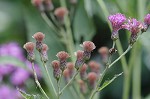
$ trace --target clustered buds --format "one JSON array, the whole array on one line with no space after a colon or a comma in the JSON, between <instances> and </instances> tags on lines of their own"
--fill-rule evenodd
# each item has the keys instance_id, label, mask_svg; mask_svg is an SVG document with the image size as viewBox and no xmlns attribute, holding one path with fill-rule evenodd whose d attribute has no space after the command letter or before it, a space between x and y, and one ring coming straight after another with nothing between
<instances>
[{"instance_id":1,"label":"clustered buds","mask_svg":"<svg viewBox=\"0 0 150 99\"><path fill-rule=\"evenodd\" d=\"M100 73L100 64L99 63L94 61L90 61L88 64L91 70L91 72L95 72L98 76Z\"/></svg>"},{"instance_id":2,"label":"clustered buds","mask_svg":"<svg viewBox=\"0 0 150 99\"><path fill-rule=\"evenodd\" d=\"M51 0L33 0L31 1L34 6L37 7L38 10L42 12L47 11L52 11L54 8Z\"/></svg>"},{"instance_id":3,"label":"clustered buds","mask_svg":"<svg viewBox=\"0 0 150 99\"><path fill-rule=\"evenodd\" d=\"M58 57L60 64L60 69L63 71L66 69L67 59L70 57L68 53L64 51L59 51L61 52L58 52L56 56Z\"/></svg>"},{"instance_id":4,"label":"clustered buds","mask_svg":"<svg viewBox=\"0 0 150 99\"><path fill-rule=\"evenodd\" d=\"M60 62L57 60L53 60L55 61L51 61L53 62L51 63L53 68L53 72L54 78L58 81L61 76L62 72L60 68Z\"/></svg>"},{"instance_id":5,"label":"clustered buds","mask_svg":"<svg viewBox=\"0 0 150 99\"><path fill-rule=\"evenodd\" d=\"M124 15L120 13L116 13L118 14L110 15L108 18L108 20L111 22L113 30L112 32L112 36L111 37L113 41L114 39L114 41L118 39L119 38L118 34L119 36L118 31L123 28L122 27L123 23L127 20L126 19L125 15Z\"/></svg>"},{"instance_id":6,"label":"clustered buds","mask_svg":"<svg viewBox=\"0 0 150 99\"><path fill-rule=\"evenodd\" d=\"M33 62L35 59L34 50L35 44L32 42L26 42L28 43L24 44L23 48L27 51L28 55L27 59L31 62Z\"/></svg>"},{"instance_id":7,"label":"clustered buds","mask_svg":"<svg viewBox=\"0 0 150 99\"><path fill-rule=\"evenodd\" d=\"M63 7L58 7L60 8L56 8L54 12L54 14L57 18L59 22L63 24L64 22L64 18L66 14L67 16L68 12L67 8Z\"/></svg>"},{"instance_id":8,"label":"clustered buds","mask_svg":"<svg viewBox=\"0 0 150 99\"><path fill-rule=\"evenodd\" d=\"M94 43L90 41L84 41L82 45L83 49L84 49L83 58L85 61L90 59L91 55L91 53L96 47Z\"/></svg>"}]
</instances>

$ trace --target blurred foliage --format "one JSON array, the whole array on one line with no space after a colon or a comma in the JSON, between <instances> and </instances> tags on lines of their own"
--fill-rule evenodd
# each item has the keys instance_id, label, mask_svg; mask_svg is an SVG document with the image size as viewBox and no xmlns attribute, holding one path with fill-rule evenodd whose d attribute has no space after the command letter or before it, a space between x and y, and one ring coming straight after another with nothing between
<instances>
[{"instance_id":1,"label":"blurred foliage","mask_svg":"<svg viewBox=\"0 0 150 99\"><path fill-rule=\"evenodd\" d=\"M16 41L20 43L22 45L27 41L34 41L32 37L34 33L39 31L44 33L46 34L46 38L44 42L48 45L50 49L49 54L48 52L50 62L55 59L56 59L56 56L55 56L57 52L62 50L66 50L66 49L60 39L57 37L55 32L50 28L49 27L42 18L40 14L34 6L32 5L30 0L0 0L0 44L11 41ZM72 23L72 28L76 44L76 49L79 49L79 44L85 40L93 40L97 47L97 49L102 46L110 46L112 43L110 37L111 33L107 23L107 20L105 20L104 14L98 4L96 0L77 0L80 2L76 5L75 14ZM142 53L141 59L142 65L142 96L144 97L150 94L150 79L148 75L150 75L150 60L149 62L150 54L150 46L149 48L150 36L149 31L147 31L140 39L140 43L142 44L142 48L140 50ZM139 12L137 12L139 5L137 4L139 0L104 0L108 9L110 14L121 12L127 15L127 17L131 16L139 19L142 20L139 16ZM121 99L122 91L122 82L123 78L119 77L118 79L101 92L101 95L100 95L102 99ZM121 69L120 63L118 63L107 73L108 75L104 78L112 78L114 74L118 73L120 72L122 68ZM129 33L126 33L126 31L121 31L120 36L121 41L124 49L125 48L126 48L128 41ZM143 10L144 15L150 11L150 4L149 0L143 0L142 4L140 5L144 6L144 12ZM62 96L62 98L66 99L75 98L71 92L72 91L66 90ZM40 68L41 68L43 72L42 72L46 83L42 83L44 84L42 85L49 86L49 82L47 81L47 77L41 63ZM100 61L99 56L95 49L92 59L94 59L98 61ZM59 0L53 0L54 2L55 7L59 7ZM54 83L55 85L55 81L52 75L52 67L49 67L49 70ZM39 57L37 54L37 62L39 62ZM14 65L17 61L13 60ZM127 58L130 57L128 53ZM2 59L0 59L1 63ZM18 64L19 64L20 62L16 63ZM46 64L49 65L50 63ZM47 91L49 88L48 86ZM148 99L150 98L145 98Z\"/></svg>"}]
</instances>

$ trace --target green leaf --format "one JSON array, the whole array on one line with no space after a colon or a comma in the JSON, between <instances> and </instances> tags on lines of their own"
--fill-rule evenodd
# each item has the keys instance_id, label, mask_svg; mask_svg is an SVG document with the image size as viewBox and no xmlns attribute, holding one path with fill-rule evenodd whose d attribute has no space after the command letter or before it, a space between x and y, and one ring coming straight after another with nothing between
<instances>
[{"instance_id":1,"label":"green leaf","mask_svg":"<svg viewBox=\"0 0 150 99\"><path fill-rule=\"evenodd\" d=\"M84 7L84 3L83 0L81 0L77 8L77 11L76 11L74 20L73 25L74 36L76 41L77 41L79 45L80 43L80 41L83 40L83 41L87 40L91 40L95 33L95 29L92 19L90 18L89 17Z\"/></svg>"},{"instance_id":2,"label":"green leaf","mask_svg":"<svg viewBox=\"0 0 150 99\"><path fill-rule=\"evenodd\" d=\"M99 87L98 91L101 91L102 90L110 84L117 78L123 74L123 71L122 73L115 75L111 80L107 80L103 83L101 87Z\"/></svg>"},{"instance_id":3,"label":"green leaf","mask_svg":"<svg viewBox=\"0 0 150 99\"><path fill-rule=\"evenodd\" d=\"M27 94L27 93L18 88L17 90L19 91L23 98L28 99L45 99L43 97L38 94L36 95L31 94Z\"/></svg>"}]
</instances>

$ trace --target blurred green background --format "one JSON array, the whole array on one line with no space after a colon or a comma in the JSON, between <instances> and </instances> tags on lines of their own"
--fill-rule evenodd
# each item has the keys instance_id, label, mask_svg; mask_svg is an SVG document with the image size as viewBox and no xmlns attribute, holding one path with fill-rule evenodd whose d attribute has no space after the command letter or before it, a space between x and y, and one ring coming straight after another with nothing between
<instances>
[{"instance_id":1,"label":"blurred green background","mask_svg":"<svg viewBox=\"0 0 150 99\"><path fill-rule=\"evenodd\" d=\"M50 49L49 52L49 61L56 59L56 53L62 50L66 50L64 46L54 32L48 26L45 22L40 15L39 11L32 5L30 0L0 0L0 44L3 44L14 41L18 43L22 47L25 42L29 41L33 41L32 35L36 32L40 31L46 34L46 39L45 41L48 45ZM90 40L94 42L97 48L92 55L92 59L97 60L95 61L100 61L100 57L97 51L97 49L103 46L111 47L112 43L111 36L111 32L108 25L107 20L105 17L105 12L103 12L103 7L99 7L97 0L78 0L78 4L75 7L75 14L71 26L74 36L76 47L75 45L75 50L80 49L79 44L86 40ZM128 17L134 18L133 17L137 18L142 21L145 14L150 13L150 0L104 0L107 8L110 14L119 13L117 12L123 13ZM141 56L140 62L141 60L141 92L142 98L146 99L150 99L150 76L149 78L150 72L150 44L149 46L150 38L150 29L140 37L139 41L142 47L140 49ZM100 97L102 99L121 99L122 95L123 85L123 75L122 77L117 78L114 82L101 92ZM122 67L119 61L116 66L112 67L107 74L105 78L106 79L113 77L113 75L122 72ZM128 43L129 33L123 30L120 34L120 38L124 51L127 47ZM27 84L26 93L36 93L39 91L35 88L34 90L29 87L35 83L31 82L31 84ZM66 91L64 95L61 96L65 99L71 99L69 94L70 93ZM59 7L59 0L53 0L54 7ZM42 84L46 86L49 82L42 78ZM129 61L130 53L126 57ZM43 77L46 78L44 72L42 72ZM132 97L132 91L130 91L130 97ZM132 81L131 83L130 90L132 90ZM119 55L117 54L113 57L115 58ZM136 56L133 61L136 62ZM49 69L51 73L52 76L52 71L53 70ZM38 56L37 61L38 63L39 58ZM42 65L40 68L43 69ZM53 79L54 83L56 81ZM69 9L70 7L68 2ZM2 80L0 83L1 84Z\"/></svg>"}]
</instances>

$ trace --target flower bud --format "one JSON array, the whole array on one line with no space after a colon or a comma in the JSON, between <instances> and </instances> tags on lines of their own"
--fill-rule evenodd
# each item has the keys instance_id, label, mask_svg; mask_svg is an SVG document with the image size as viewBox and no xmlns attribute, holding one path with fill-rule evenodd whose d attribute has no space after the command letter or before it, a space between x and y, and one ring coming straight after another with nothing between
<instances>
[{"instance_id":1,"label":"flower bud","mask_svg":"<svg viewBox=\"0 0 150 99\"><path fill-rule=\"evenodd\" d=\"M45 11L52 11L54 8L53 4L51 0L44 0L43 2L44 8L45 6Z\"/></svg>"},{"instance_id":2,"label":"flower bud","mask_svg":"<svg viewBox=\"0 0 150 99\"><path fill-rule=\"evenodd\" d=\"M60 68L63 72L65 68L66 70L67 58L69 58L69 54L68 53L64 51L59 51L61 52L58 52L56 56L57 56L60 62Z\"/></svg>"},{"instance_id":3,"label":"flower bud","mask_svg":"<svg viewBox=\"0 0 150 99\"><path fill-rule=\"evenodd\" d=\"M82 94L86 94L87 92L87 88L85 82L83 80L79 80L78 82L80 87L80 90Z\"/></svg>"},{"instance_id":4,"label":"flower bud","mask_svg":"<svg viewBox=\"0 0 150 99\"><path fill-rule=\"evenodd\" d=\"M88 75L88 81L89 87L90 89L94 89L96 85L97 75L96 73L92 72L91 71Z\"/></svg>"},{"instance_id":5,"label":"flower bud","mask_svg":"<svg viewBox=\"0 0 150 99\"><path fill-rule=\"evenodd\" d=\"M69 14L68 13L68 10L64 7L61 7L57 8L54 12L54 14L57 18L59 22L63 24L64 23L64 19L65 15Z\"/></svg>"},{"instance_id":6,"label":"flower bud","mask_svg":"<svg viewBox=\"0 0 150 99\"><path fill-rule=\"evenodd\" d=\"M107 63L108 59L109 52L107 47L103 47L99 48L98 52L101 54L102 60L104 63Z\"/></svg>"},{"instance_id":7,"label":"flower bud","mask_svg":"<svg viewBox=\"0 0 150 99\"><path fill-rule=\"evenodd\" d=\"M84 50L83 57L85 61L90 59L91 55L91 53L96 47L94 43L90 41L84 41L82 45L80 46L82 46Z\"/></svg>"},{"instance_id":8,"label":"flower bud","mask_svg":"<svg viewBox=\"0 0 150 99\"><path fill-rule=\"evenodd\" d=\"M83 81L84 80L87 78L87 74L86 69L87 71L87 65L85 64L81 67L80 72L80 77Z\"/></svg>"},{"instance_id":9,"label":"flower bud","mask_svg":"<svg viewBox=\"0 0 150 99\"><path fill-rule=\"evenodd\" d=\"M68 83L70 79L69 69L67 67L63 72L64 80L65 78L66 83Z\"/></svg>"},{"instance_id":10,"label":"flower bud","mask_svg":"<svg viewBox=\"0 0 150 99\"><path fill-rule=\"evenodd\" d=\"M92 72L95 72L98 76L100 73L100 64L99 63L94 61L90 61L88 64Z\"/></svg>"},{"instance_id":11,"label":"flower bud","mask_svg":"<svg viewBox=\"0 0 150 99\"><path fill-rule=\"evenodd\" d=\"M43 47L41 53L41 57L43 62L46 63L48 60L48 54L47 56L48 46L45 44L43 44Z\"/></svg>"},{"instance_id":12,"label":"flower bud","mask_svg":"<svg viewBox=\"0 0 150 99\"><path fill-rule=\"evenodd\" d=\"M41 52L43 45L43 43L42 43L45 37L45 36L42 32L38 32L36 33L32 36L36 41L36 49L40 52Z\"/></svg>"},{"instance_id":13,"label":"flower bud","mask_svg":"<svg viewBox=\"0 0 150 99\"><path fill-rule=\"evenodd\" d=\"M144 32L146 32L150 24L150 14L147 14L144 18L144 20L143 27L141 31Z\"/></svg>"},{"instance_id":14,"label":"flower bud","mask_svg":"<svg viewBox=\"0 0 150 99\"><path fill-rule=\"evenodd\" d=\"M44 11L44 7L42 3L42 0L33 0L31 1L34 6L37 7L38 10L42 12Z\"/></svg>"},{"instance_id":15,"label":"flower bud","mask_svg":"<svg viewBox=\"0 0 150 99\"><path fill-rule=\"evenodd\" d=\"M69 71L69 75L72 77L74 73L74 64L72 62L68 62L67 65L67 67Z\"/></svg>"},{"instance_id":16,"label":"flower bud","mask_svg":"<svg viewBox=\"0 0 150 99\"><path fill-rule=\"evenodd\" d=\"M60 62L56 60L52 61L53 72L54 78L58 81L61 76L62 72L60 68Z\"/></svg>"},{"instance_id":17,"label":"flower bud","mask_svg":"<svg viewBox=\"0 0 150 99\"><path fill-rule=\"evenodd\" d=\"M84 51L79 50L75 53L77 58L77 59L75 63L75 67L77 70L84 64L83 55Z\"/></svg>"},{"instance_id":18,"label":"flower bud","mask_svg":"<svg viewBox=\"0 0 150 99\"><path fill-rule=\"evenodd\" d=\"M116 41L119 37L118 31L123 28L122 27L123 23L127 20L126 19L125 15L124 15L120 13L116 13L118 14L110 15L108 18L108 19L110 22L112 26L113 30L111 37L113 41Z\"/></svg>"},{"instance_id":19,"label":"flower bud","mask_svg":"<svg viewBox=\"0 0 150 99\"><path fill-rule=\"evenodd\" d=\"M32 42L26 42L28 43L24 44L23 48L27 51L28 54L27 59L31 62L33 62L35 60L34 49L35 44Z\"/></svg>"}]
</instances>

